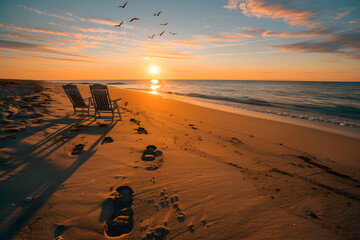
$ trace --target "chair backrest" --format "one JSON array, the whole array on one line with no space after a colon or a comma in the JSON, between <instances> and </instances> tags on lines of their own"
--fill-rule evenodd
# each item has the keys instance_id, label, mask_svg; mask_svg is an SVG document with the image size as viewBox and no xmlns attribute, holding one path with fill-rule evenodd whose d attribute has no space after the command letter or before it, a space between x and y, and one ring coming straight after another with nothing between
<instances>
[{"instance_id":1,"label":"chair backrest","mask_svg":"<svg viewBox=\"0 0 360 240\"><path fill-rule=\"evenodd\" d=\"M63 88L70 100L73 105L73 107L77 107L86 108L87 106L85 102L76 85L70 84L66 84L68 85L63 85Z\"/></svg>"},{"instance_id":2,"label":"chair backrest","mask_svg":"<svg viewBox=\"0 0 360 240\"><path fill-rule=\"evenodd\" d=\"M94 103L96 109L99 110L112 110L112 107L108 89L109 88L105 85L99 84L95 84L90 86L90 89Z\"/></svg>"}]
</instances>

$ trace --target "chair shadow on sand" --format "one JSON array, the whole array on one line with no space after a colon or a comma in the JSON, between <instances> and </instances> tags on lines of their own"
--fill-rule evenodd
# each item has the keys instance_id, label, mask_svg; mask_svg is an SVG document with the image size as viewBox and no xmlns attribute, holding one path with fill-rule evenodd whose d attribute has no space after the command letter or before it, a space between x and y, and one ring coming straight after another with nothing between
<instances>
[{"instance_id":1,"label":"chair shadow on sand","mask_svg":"<svg viewBox=\"0 0 360 240\"><path fill-rule=\"evenodd\" d=\"M14 139L0 141L0 147L9 146L16 146L16 156L9 161L5 167L1 166L0 179L7 176L6 180L0 181L0 240L12 239L27 223L53 194L73 173L96 153L96 147L108 133L119 121L113 121L105 127L91 126L95 121L89 121L89 118L83 119L77 119L65 117L51 120L45 125L38 127L30 127L24 132L17 134ZM80 154L70 158L74 161L66 168L62 168L51 163L51 157L54 152L68 143L74 138L81 133L83 127L87 129L86 134L100 135L85 151ZM34 144L26 144L20 141L36 133L58 125L59 124L65 125ZM84 125L85 121L88 124Z\"/></svg>"}]
</instances>

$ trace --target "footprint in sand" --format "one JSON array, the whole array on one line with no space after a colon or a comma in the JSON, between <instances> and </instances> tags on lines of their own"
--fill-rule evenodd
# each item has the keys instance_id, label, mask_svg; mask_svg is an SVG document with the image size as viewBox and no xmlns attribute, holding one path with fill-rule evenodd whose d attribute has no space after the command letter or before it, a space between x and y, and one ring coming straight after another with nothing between
<instances>
[{"instance_id":1,"label":"footprint in sand","mask_svg":"<svg viewBox=\"0 0 360 240\"><path fill-rule=\"evenodd\" d=\"M79 145L75 145L71 152L71 155L79 155L84 149L85 145L83 144L77 144Z\"/></svg>"},{"instance_id":2,"label":"footprint in sand","mask_svg":"<svg viewBox=\"0 0 360 240\"><path fill-rule=\"evenodd\" d=\"M115 141L110 137L106 137L102 140L101 144L103 145L105 143L111 143Z\"/></svg>"},{"instance_id":3,"label":"footprint in sand","mask_svg":"<svg viewBox=\"0 0 360 240\"><path fill-rule=\"evenodd\" d=\"M136 128L138 129L133 129L136 130L138 134L148 134L148 132L145 128L141 127Z\"/></svg>"},{"instance_id":4,"label":"footprint in sand","mask_svg":"<svg viewBox=\"0 0 360 240\"><path fill-rule=\"evenodd\" d=\"M163 155L162 151L158 150L157 149L156 151L157 147L153 145L150 145L146 147L146 151L145 149L142 154L141 159L146 162L150 162L150 165L146 166L145 168L148 170L156 170L160 168L162 166L163 162Z\"/></svg>"},{"instance_id":5,"label":"footprint in sand","mask_svg":"<svg viewBox=\"0 0 360 240\"><path fill-rule=\"evenodd\" d=\"M137 120L132 118L131 120L130 118L130 122L132 122L138 125L140 125L140 121Z\"/></svg>"},{"instance_id":6,"label":"footprint in sand","mask_svg":"<svg viewBox=\"0 0 360 240\"><path fill-rule=\"evenodd\" d=\"M102 216L104 212L108 216L106 217L105 232L106 237L118 237L131 232L133 228L133 216L134 214L131 206L133 203L133 199L132 197L133 191L130 187L126 186L122 186L117 188L115 193L103 203L103 207Z\"/></svg>"},{"instance_id":7,"label":"footprint in sand","mask_svg":"<svg viewBox=\"0 0 360 240\"><path fill-rule=\"evenodd\" d=\"M170 233L169 229L163 226L158 226L152 229L148 229L150 230L146 233L146 235L142 237L142 240L164 240L166 236Z\"/></svg>"}]
</instances>

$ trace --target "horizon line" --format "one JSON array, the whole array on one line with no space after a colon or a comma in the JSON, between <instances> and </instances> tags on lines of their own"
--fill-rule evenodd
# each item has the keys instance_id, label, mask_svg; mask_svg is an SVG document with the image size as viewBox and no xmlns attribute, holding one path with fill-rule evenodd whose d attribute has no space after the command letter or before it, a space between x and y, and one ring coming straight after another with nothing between
<instances>
[{"instance_id":1,"label":"horizon line","mask_svg":"<svg viewBox=\"0 0 360 240\"><path fill-rule=\"evenodd\" d=\"M353 83L357 82L360 83L360 80L347 80L343 81L337 80L277 80L269 79L265 80L261 79L256 80L236 79L159 79L162 80L167 80L174 81L172 80L183 81L266 81L287 82L340 82L345 83L349 82ZM16 79L4 78L0 78L0 81L5 80L29 81L138 81L151 80L151 78L147 79L50 79L46 80L42 79Z\"/></svg>"}]
</instances>

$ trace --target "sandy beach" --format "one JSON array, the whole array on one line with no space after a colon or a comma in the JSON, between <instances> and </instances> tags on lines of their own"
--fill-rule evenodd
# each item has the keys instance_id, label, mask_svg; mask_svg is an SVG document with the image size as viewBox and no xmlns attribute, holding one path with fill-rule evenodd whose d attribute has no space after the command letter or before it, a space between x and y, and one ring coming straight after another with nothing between
<instances>
[{"instance_id":1,"label":"sandy beach","mask_svg":"<svg viewBox=\"0 0 360 240\"><path fill-rule=\"evenodd\" d=\"M360 138L345 136L306 127L207 108L144 92L110 88L111 99L122 98L119 102L122 119L117 118L114 122L73 113L73 108L61 85L50 82L2 80L0 84L1 105L0 172L0 239L59 239L243 239L360 239ZM155 158L146 158L146 146L156 146ZM78 86L83 97L90 97L89 86ZM111 226L116 219L119 224Z\"/></svg>"}]
</instances>

